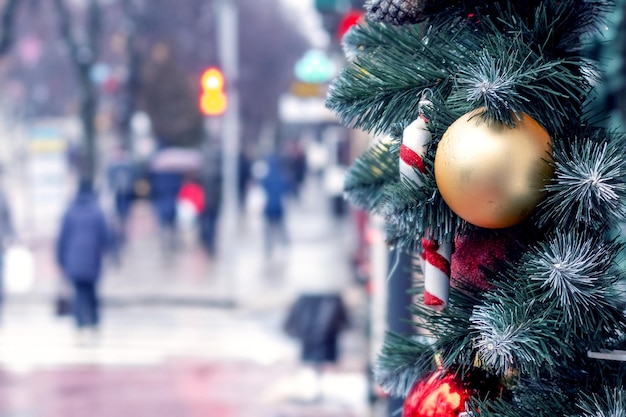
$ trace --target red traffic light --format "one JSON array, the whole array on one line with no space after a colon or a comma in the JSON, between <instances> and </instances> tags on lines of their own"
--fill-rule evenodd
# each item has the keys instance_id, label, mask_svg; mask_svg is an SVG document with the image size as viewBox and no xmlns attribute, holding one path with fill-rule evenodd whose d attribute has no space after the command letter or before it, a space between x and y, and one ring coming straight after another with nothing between
<instances>
[{"instance_id":1,"label":"red traffic light","mask_svg":"<svg viewBox=\"0 0 626 417\"><path fill-rule=\"evenodd\" d=\"M201 82L202 92L199 103L200 109L202 113L208 116L217 116L223 114L227 107L227 98L224 92L224 79L223 75L219 69L212 67L204 71L201 78Z\"/></svg>"}]
</instances>

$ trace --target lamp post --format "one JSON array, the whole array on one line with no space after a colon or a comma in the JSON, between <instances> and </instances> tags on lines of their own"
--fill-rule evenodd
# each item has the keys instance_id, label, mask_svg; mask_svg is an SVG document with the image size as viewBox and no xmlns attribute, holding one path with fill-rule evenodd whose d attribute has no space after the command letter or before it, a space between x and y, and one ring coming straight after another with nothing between
<instances>
[{"instance_id":1,"label":"lamp post","mask_svg":"<svg viewBox=\"0 0 626 417\"><path fill-rule=\"evenodd\" d=\"M222 117L221 145L222 159L222 194L223 198L221 210L222 228L220 247L222 258L223 274L228 283L231 296L235 297L236 285L235 279L236 251L235 237L238 231L237 223L238 203L237 187L238 179L238 157L240 145L238 82L238 26L236 5L231 0L218 0L216 4L218 50L220 63L225 81L224 88L228 102Z\"/></svg>"}]
</instances>

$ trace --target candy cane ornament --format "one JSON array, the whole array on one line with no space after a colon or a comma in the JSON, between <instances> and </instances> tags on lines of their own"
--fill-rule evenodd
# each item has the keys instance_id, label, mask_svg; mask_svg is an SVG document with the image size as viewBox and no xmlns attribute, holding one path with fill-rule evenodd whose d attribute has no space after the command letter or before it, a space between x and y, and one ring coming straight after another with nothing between
<instances>
[{"instance_id":1,"label":"candy cane ornament","mask_svg":"<svg viewBox=\"0 0 626 417\"><path fill-rule=\"evenodd\" d=\"M415 169L423 173L425 172L425 168L422 156L426 151L426 148L431 139L431 135L426 126L426 120L421 116L404 129L402 143L400 147L400 173L408 179L420 186L422 185L421 180Z\"/></svg>"},{"instance_id":2,"label":"candy cane ornament","mask_svg":"<svg viewBox=\"0 0 626 417\"><path fill-rule=\"evenodd\" d=\"M450 263L452 251L452 246L450 242L439 243L423 238L422 243L424 251L422 255L425 287L424 294L424 304L430 306L446 306L448 301L450 282ZM425 173L425 166L422 158L431 139L431 135L426 126L426 119L421 116L404 129L400 153L400 172L402 176L420 186L424 185L416 171Z\"/></svg>"},{"instance_id":3,"label":"candy cane ornament","mask_svg":"<svg viewBox=\"0 0 626 417\"><path fill-rule=\"evenodd\" d=\"M448 242L440 244L431 240L423 239L422 244L424 249L423 256L425 262L424 275L425 279L424 300L424 304L430 306L444 306L448 304L450 281L450 263L452 252L452 245Z\"/></svg>"}]
</instances>

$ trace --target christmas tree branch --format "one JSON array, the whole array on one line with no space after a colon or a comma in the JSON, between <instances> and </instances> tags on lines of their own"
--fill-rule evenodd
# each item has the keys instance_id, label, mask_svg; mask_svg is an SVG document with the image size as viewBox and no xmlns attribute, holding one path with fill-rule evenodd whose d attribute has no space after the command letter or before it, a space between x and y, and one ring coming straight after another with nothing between
<instances>
[{"instance_id":1,"label":"christmas tree branch","mask_svg":"<svg viewBox=\"0 0 626 417\"><path fill-rule=\"evenodd\" d=\"M398 180L398 154L391 152L392 143L388 140L378 142L371 147L360 157L355 162L347 172L344 187L348 199L352 204L369 212L374 212L379 211L385 198L384 187L391 182Z\"/></svg>"},{"instance_id":2,"label":"christmas tree branch","mask_svg":"<svg viewBox=\"0 0 626 417\"><path fill-rule=\"evenodd\" d=\"M544 202L540 204L540 223L544 225L554 221L566 231L583 223L595 229L615 228L626 216L626 179L623 174L626 170L626 160L623 156L623 152L626 147L626 140L623 135L608 135L602 130L587 128L573 133L569 141L561 140L555 141L553 156L555 168L554 179L545 187L549 193Z\"/></svg>"}]
</instances>

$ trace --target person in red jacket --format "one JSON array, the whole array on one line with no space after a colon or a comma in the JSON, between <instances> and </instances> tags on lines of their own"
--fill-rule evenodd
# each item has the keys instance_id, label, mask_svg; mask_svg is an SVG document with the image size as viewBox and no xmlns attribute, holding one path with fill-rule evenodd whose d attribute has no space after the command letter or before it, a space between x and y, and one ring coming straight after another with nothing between
<instances>
[{"instance_id":1,"label":"person in red jacket","mask_svg":"<svg viewBox=\"0 0 626 417\"><path fill-rule=\"evenodd\" d=\"M196 216L200 215L203 211L205 207L205 194L203 189L194 176L189 175L185 180L178 194L178 204L186 204L195 211Z\"/></svg>"}]
</instances>

